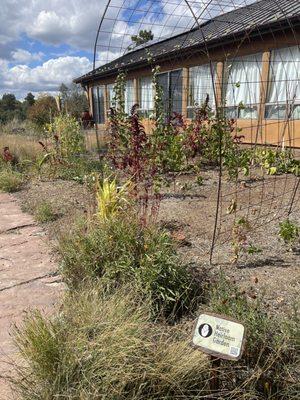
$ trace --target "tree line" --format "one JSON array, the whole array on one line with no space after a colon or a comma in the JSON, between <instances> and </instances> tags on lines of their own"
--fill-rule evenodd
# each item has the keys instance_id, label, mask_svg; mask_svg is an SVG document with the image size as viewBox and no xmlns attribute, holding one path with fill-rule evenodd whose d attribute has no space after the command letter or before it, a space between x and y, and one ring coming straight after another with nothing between
<instances>
[{"instance_id":1,"label":"tree line","mask_svg":"<svg viewBox=\"0 0 300 400\"><path fill-rule=\"evenodd\" d=\"M51 121L51 119L61 111L68 113L78 119L80 118L83 111L88 108L88 101L83 89L75 84L68 86L62 83L59 88L58 95L55 97L49 94L41 94L35 97L30 91L23 100L18 100L14 94L10 93L5 93L0 100L0 123L5 124L15 119L16 120L23 121L27 119L39 126L43 126Z\"/></svg>"}]
</instances>

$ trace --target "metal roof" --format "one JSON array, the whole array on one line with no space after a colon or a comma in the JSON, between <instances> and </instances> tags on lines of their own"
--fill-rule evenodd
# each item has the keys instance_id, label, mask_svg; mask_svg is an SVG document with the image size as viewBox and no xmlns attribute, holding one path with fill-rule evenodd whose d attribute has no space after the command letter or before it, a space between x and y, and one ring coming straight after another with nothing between
<instances>
[{"instance_id":1,"label":"metal roof","mask_svg":"<svg viewBox=\"0 0 300 400\"><path fill-rule=\"evenodd\" d=\"M110 75L117 72L122 69L129 69L138 65L148 65L149 52L154 60L162 58L166 56L171 57L175 57L178 52L186 51L194 47L208 46L213 43L222 39L236 37L241 34L250 34L254 32L260 32L263 28L272 27L283 22L296 20L300 23L300 0L261 0L246 6L215 17L196 28L153 44L146 44L144 48L140 48L130 52L117 59L94 70L73 81L77 83L82 83Z\"/></svg>"}]
</instances>

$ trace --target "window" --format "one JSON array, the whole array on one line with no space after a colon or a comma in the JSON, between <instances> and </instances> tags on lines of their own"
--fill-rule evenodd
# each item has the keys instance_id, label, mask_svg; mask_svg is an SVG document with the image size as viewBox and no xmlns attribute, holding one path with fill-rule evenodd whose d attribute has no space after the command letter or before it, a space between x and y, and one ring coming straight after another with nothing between
<instances>
[{"instance_id":1,"label":"window","mask_svg":"<svg viewBox=\"0 0 300 400\"><path fill-rule=\"evenodd\" d=\"M189 73L189 92L188 113L188 117L191 118L193 117L193 111L195 107L200 106L206 101L207 95L209 96L209 103L212 108L215 108L215 99L213 83L214 77L211 76L215 74L215 63L213 66L213 72L209 63L205 65L203 65L190 68Z\"/></svg>"},{"instance_id":2,"label":"window","mask_svg":"<svg viewBox=\"0 0 300 400\"><path fill-rule=\"evenodd\" d=\"M125 82L124 103L124 111L128 114L130 114L132 106L133 106L135 102L134 95L134 89L133 80L129 80ZM114 108L117 106L115 102L115 93L114 88L115 84L108 84L107 87L108 104L108 108Z\"/></svg>"},{"instance_id":3,"label":"window","mask_svg":"<svg viewBox=\"0 0 300 400\"><path fill-rule=\"evenodd\" d=\"M272 51L269 76L269 83L266 107L266 119L300 119L300 50L298 46L295 47L280 49Z\"/></svg>"},{"instance_id":4,"label":"window","mask_svg":"<svg viewBox=\"0 0 300 400\"><path fill-rule=\"evenodd\" d=\"M153 89L152 78L150 77L144 77L139 79L139 112L141 116L145 117L149 117L152 113L154 109L154 99L153 101L154 94Z\"/></svg>"},{"instance_id":5,"label":"window","mask_svg":"<svg viewBox=\"0 0 300 400\"><path fill-rule=\"evenodd\" d=\"M167 115L171 115L173 112L182 113L182 70L178 70L160 74L157 77L158 83L161 87L163 91L163 100L165 107L165 111Z\"/></svg>"},{"instance_id":6,"label":"window","mask_svg":"<svg viewBox=\"0 0 300 400\"><path fill-rule=\"evenodd\" d=\"M107 98L108 105L108 109L114 107L115 105L114 99L115 95L114 90L114 84L110 84L108 85L107 86L107 92L108 100Z\"/></svg>"},{"instance_id":7,"label":"window","mask_svg":"<svg viewBox=\"0 0 300 400\"><path fill-rule=\"evenodd\" d=\"M260 84L261 80L262 58L262 54L256 54L235 59L228 62L224 72L225 72L225 103L227 116L231 118L250 119L258 117L258 108L260 100Z\"/></svg>"},{"instance_id":8,"label":"window","mask_svg":"<svg viewBox=\"0 0 300 400\"><path fill-rule=\"evenodd\" d=\"M96 86L92 88L93 106L93 117L95 122L99 124L101 124L105 123L104 102L104 94L105 90L104 86Z\"/></svg>"},{"instance_id":9,"label":"window","mask_svg":"<svg viewBox=\"0 0 300 400\"><path fill-rule=\"evenodd\" d=\"M131 114L131 110L133 106L136 102L135 103L134 89L134 85L133 80L128 80L127 82L126 80L125 88L124 99L125 111L127 114Z\"/></svg>"}]
</instances>

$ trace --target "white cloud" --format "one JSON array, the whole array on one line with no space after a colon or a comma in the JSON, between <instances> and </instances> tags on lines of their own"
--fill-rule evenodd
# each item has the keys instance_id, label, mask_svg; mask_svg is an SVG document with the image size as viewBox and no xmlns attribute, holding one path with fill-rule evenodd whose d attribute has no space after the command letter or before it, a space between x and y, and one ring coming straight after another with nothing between
<instances>
[{"instance_id":1,"label":"white cloud","mask_svg":"<svg viewBox=\"0 0 300 400\"><path fill-rule=\"evenodd\" d=\"M22 63L29 63L33 61L41 61L44 56L44 53L40 52L36 53L30 53L29 51L22 49L18 49L12 52L12 58L15 62Z\"/></svg>"},{"instance_id":2,"label":"white cloud","mask_svg":"<svg viewBox=\"0 0 300 400\"><path fill-rule=\"evenodd\" d=\"M35 68L31 68L27 65L33 61L42 61L43 53L32 53L15 45L22 35L52 45L59 45L63 44L71 46L71 50L76 49L88 51L92 53L97 30L104 8L109 0L90 0L86 2L79 0L1 0L0 27L0 91L10 91L19 92L23 90L40 91L52 91L62 82L69 82L74 78L89 71L92 67L91 62L85 57L61 56L55 59L50 60ZM183 0L140 1L136 0L113 0L106 16L99 39L99 45L97 59L102 63L122 54L130 43L130 36L136 33L141 29L151 29L157 39L163 36L172 34L178 30L184 30L190 27L193 22L190 11ZM228 5L232 8L244 5L255 0L232 0L224 2L220 0L215 0L211 9L206 9L206 18L227 10L222 4ZM136 17L129 24L130 12L124 13L124 7L133 9L137 6L147 10L136 24ZM202 12L211 0L192 0L191 3L197 16L200 17ZM14 61L15 66L10 66L7 61ZM118 6L123 5L123 9L119 10Z\"/></svg>"},{"instance_id":3,"label":"white cloud","mask_svg":"<svg viewBox=\"0 0 300 400\"><path fill-rule=\"evenodd\" d=\"M2 83L1 92L12 92L16 93L18 97L22 97L26 91L39 92L56 92L61 83L63 82L67 84L71 83L73 79L87 72L92 66L90 61L85 57L73 57L67 56L49 60L41 65L31 69L28 65L17 65L10 68L8 63L0 59L0 79Z\"/></svg>"}]
</instances>

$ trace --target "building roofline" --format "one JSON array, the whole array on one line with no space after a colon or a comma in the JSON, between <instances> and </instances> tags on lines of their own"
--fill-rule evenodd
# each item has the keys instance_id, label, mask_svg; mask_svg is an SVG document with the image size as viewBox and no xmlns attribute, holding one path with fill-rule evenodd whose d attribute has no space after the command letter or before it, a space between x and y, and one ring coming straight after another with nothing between
<instances>
[{"instance_id":1,"label":"building roofline","mask_svg":"<svg viewBox=\"0 0 300 400\"><path fill-rule=\"evenodd\" d=\"M239 8L217 16L211 19L206 21L202 24L184 32L179 33L173 36L165 38L154 43L145 44L145 46L141 48L135 49L100 67L97 68L78 78L74 79L74 82L83 84L88 83L97 79L105 78L116 75L119 71L126 70L128 71L143 67L149 66L149 62L144 58L128 64L124 66L119 64L123 59L138 54L139 52L145 56L146 49L149 49L157 47L166 42L169 42L193 34L215 22L216 23L224 22L229 15L236 14L245 10L257 10L258 3L266 3L267 5L268 0L261 0ZM267 33L270 33L270 28L275 29L276 25L280 29L284 29L283 22L286 24L285 28L291 28L291 23L298 22L300 25L300 3L299 6L299 14L288 17L283 16L277 20L267 21L262 24L235 31L213 38L209 40L199 41L191 45L184 48L179 48L181 52L187 52L194 48L195 48L200 52L207 48L210 50L220 44L220 39L222 39L222 45L226 44L225 41L233 40L233 42L237 41L246 32L250 30L249 37L253 37ZM178 54L178 48L177 51L173 49L166 52L155 57L155 63L174 57ZM112 68L108 68L111 64Z\"/></svg>"}]
</instances>

